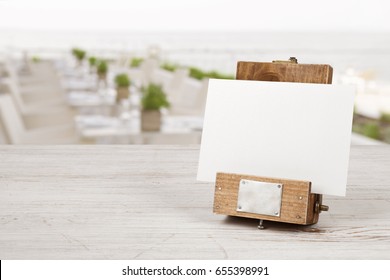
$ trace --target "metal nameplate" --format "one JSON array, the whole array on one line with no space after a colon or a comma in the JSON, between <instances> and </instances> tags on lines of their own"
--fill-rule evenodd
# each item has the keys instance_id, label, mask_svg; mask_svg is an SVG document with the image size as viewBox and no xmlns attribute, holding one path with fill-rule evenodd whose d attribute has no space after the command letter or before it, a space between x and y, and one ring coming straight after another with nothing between
<instances>
[{"instance_id":1,"label":"metal nameplate","mask_svg":"<svg viewBox=\"0 0 390 280\"><path fill-rule=\"evenodd\" d=\"M237 209L235 209L239 212L244 212L279 217L280 215L282 196L283 185L279 183L273 183L257 181L242 179L240 181L238 194Z\"/></svg>"}]
</instances>

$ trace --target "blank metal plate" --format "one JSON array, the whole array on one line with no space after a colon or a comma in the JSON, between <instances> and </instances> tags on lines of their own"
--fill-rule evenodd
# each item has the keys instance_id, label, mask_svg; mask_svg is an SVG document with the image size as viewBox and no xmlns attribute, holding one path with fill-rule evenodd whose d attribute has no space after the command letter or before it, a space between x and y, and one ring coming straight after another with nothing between
<instances>
[{"instance_id":1,"label":"blank metal plate","mask_svg":"<svg viewBox=\"0 0 390 280\"><path fill-rule=\"evenodd\" d=\"M280 217L283 185L278 183L272 183L242 179L241 178L239 185L238 197L237 204L237 212L243 212Z\"/></svg>"}]
</instances>

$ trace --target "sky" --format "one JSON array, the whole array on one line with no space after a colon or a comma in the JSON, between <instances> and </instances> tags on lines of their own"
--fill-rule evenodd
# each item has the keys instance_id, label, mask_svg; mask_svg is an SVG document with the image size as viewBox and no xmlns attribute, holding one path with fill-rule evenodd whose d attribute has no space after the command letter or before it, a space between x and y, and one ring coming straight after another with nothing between
<instances>
[{"instance_id":1,"label":"sky","mask_svg":"<svg viewBox=\"0 0 390 280\"><path fill-rule=\"evenodd\" d=\"M387 14L390 10L390 1L385 0L269 0L126 0L5 0L0 0L0 29L38 29L61 30L123 30L146 31L183 31L187 30L202 31L325 31L390 31L390 18Z\"/></svg>"}]
</instances>

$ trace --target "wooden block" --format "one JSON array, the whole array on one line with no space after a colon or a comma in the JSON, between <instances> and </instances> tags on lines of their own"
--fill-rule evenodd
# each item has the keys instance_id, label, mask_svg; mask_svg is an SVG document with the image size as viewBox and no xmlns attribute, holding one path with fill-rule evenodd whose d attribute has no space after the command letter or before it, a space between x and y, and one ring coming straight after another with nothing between
<instances>
[{"instance_id":1,"label":"wooden block","mask_svg":"<svg viewBox=\"0 0 390 280\"><path fill-rule=\"evenodd\" d=\"M320 199L320 195L314 194L311 193L311 182L254 176L248 175L225 173L217 173L214 198L214 213L234 216L251 218L290 223L306 225L315 223L318 221L319 211L315 209L316 203ZM280 216L271 216L252 213L240 212L236 211L237 207L238 194L240 182L241 179L283 184L282 202Z\"/></svg>"},{"instance_id":2,"label":"wooden block","mask_svg":"<svg viewBox=\"0 0 390 280\"><path fill-rule=\"evenodd\" d=\"M240 80L274 81L287 82L311 83L330 84L332 83L333 68L329 65L313 64L280 63L247 62L240 61L237 65L236 79Z\"/></svg>"}]
</instances>

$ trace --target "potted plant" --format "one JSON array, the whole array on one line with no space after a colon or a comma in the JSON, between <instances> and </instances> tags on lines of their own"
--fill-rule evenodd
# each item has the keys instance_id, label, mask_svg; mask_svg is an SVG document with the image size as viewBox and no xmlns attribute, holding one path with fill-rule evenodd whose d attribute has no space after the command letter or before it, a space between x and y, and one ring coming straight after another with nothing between
<instances>
[{"instance_id":1,"label":"potted plant","mask_svg":"<svg viewBox=\"0 0 390 280\"><path fill-rule=\"evenodd\" d=\"M165 70L171 72L175 72L179 67L177 65L166 62L167 63L163 63L160 67Z\"/></svg>"},{"instance_id":2,"label":"potted plant","mask_svg":"<svg viewBox=\"0 0 390 280\"><path fill-rule=\"evenodd\" d=\"M97 58L93 56L89 57L88 59L90 67L95 67L97 63Z\"/></svg>"},{"instance_id":3,"label":"potted plant","mask_svg":"<svg viewBox=\"0 0 390 280\"><path fill-rule=\"evenodd\" d=\"M150 83L146 88L142 88L143 95L141 101L142 106L141 119L141 127L142 131L159 131L161 126L161 113L160 109L164 108L168 108L170 105L164 92L161 85Z\"/></svg>"},{"instance_id":4,"label":"potted plant","mask_svg":"<svg viewBox=\"0 0 390 280\"><path fill-rule=\"evenodd\" d=\"M31 61L34 63L39 63L41 61L39 57L37 56L32 56Z\"/></svg>"},{"instance_id":5,"label":"potted plant","mask_svg":"<svg viewBox=\"0 0 390 280\"><path fill-rule=\"evenodd\" d=\"M118 104L122 99L126 99L128 98L130 93L129 91L129 87L131 83L129 78L127 74L123 73L122 74L118 74L115 78L115 81L117 92L116 100Z\"/></svg>"},{"instance_id":6,"label":"potted plant","mask_svg":"<svg viewBox=\"0 0 390 280\"><path fill-rule=\"evenodd\" d=\"M102 60L100 60L97 64L97 73L99 80L104 81L106 81L107 74L108 70L108 66L106 61Z\"/></svg>"},{"instance_id":7,"label":"potted plant","mask_svg":"<svg viewBox=\"0 0 390 280\"><path fill-rule=\"evenodd\" d=\"M86 55L86 51L83 50L78 48L73 48L72 51L72 53L77 60L78 61L78 65L81 65L83 60L84 59Z\"/></svg>"},{"instance_id":8,"label":"potted plant","mask_svg":"<svg viewBox=\"0 0 390 280\"><path fill-rule=\"evenodd\" d=\"M130 63L130 68L135 68L140 67L141 63L145 60L143 58L139 57L136 57L132 58L132 59Z\"/></svg>"},{"instance_id":9,"label":"potted plant","mask_svg":"<svg viewBox=\"0 0 390 280\"><path fill-rule=\"evenodd\" d=\"M89 57L88 59L89 65L89 69L90 73L93 73L96 67L97 62L97 58L92 56L93 57Z\"/></svg>"}]
</instances>

